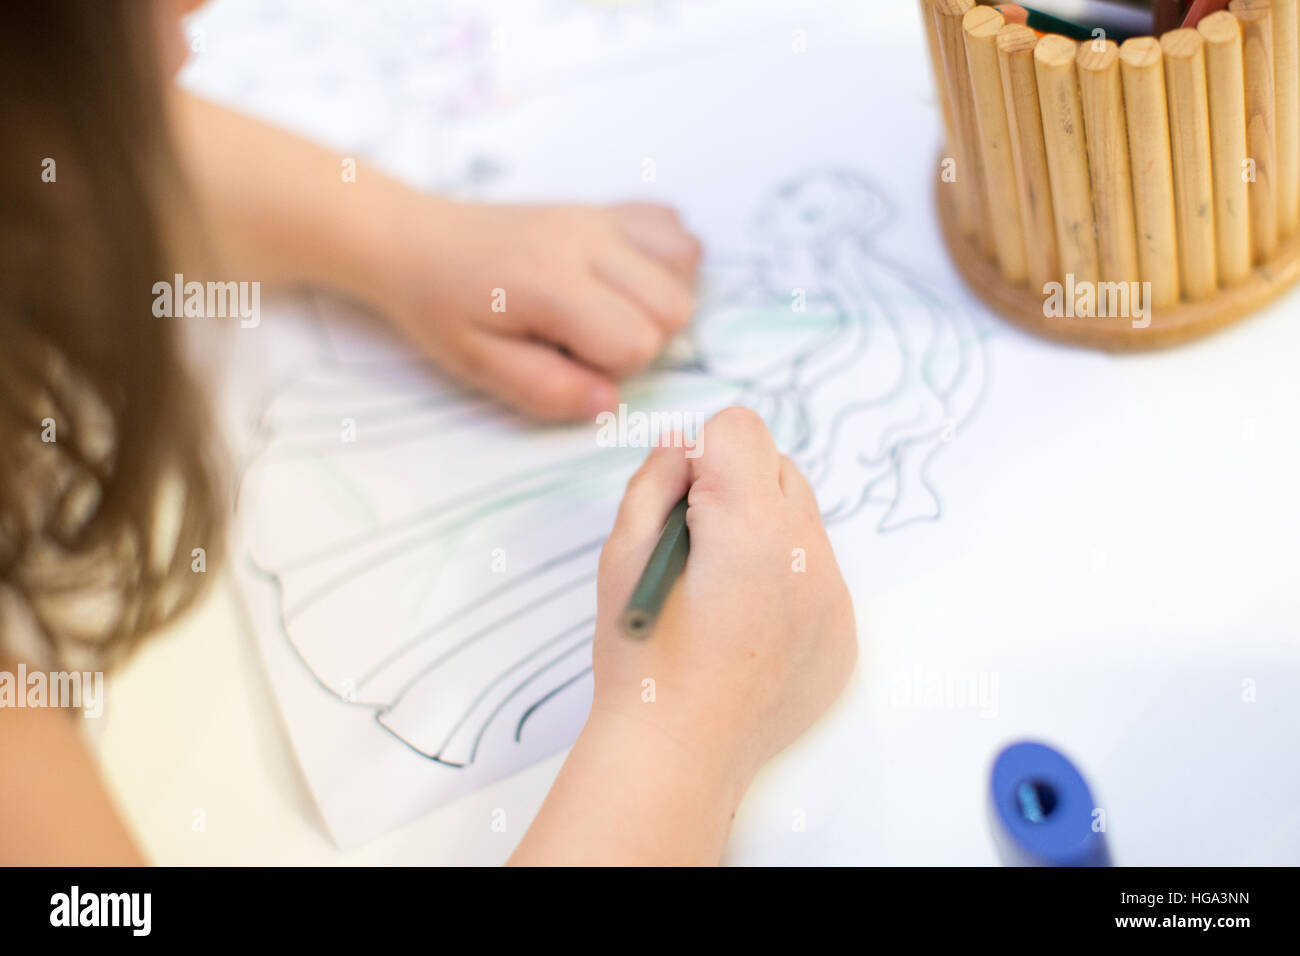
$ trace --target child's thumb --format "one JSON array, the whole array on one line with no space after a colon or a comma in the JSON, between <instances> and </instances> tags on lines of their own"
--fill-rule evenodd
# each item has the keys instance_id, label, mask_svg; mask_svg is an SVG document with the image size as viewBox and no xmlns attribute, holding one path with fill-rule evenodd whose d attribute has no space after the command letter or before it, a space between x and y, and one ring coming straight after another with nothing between
<instances>
[{"instance_id":1,"label":"child's thumb","mask_svg":"<svg viewBox=\"0 0 1300 956\"><path fill-rule=\"evenodd\" d=\"M675 440L654 449L629 481L613 527L602 551L600 568L602 593L609 594L619 603L625 601L653 550L670 512L686 493L690 483L690 468L680 443Z\"/></svg>"}]
</instances>

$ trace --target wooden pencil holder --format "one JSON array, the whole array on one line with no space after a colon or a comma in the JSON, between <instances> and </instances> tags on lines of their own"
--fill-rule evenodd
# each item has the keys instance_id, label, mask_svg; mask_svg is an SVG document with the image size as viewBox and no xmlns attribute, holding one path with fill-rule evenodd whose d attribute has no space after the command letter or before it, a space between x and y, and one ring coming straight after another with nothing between
<instances>
[{"instance_id":1,"label":"wooden pencil holder","mask_svg":"<svg viewBox=\"0 0 1300 956\"><path fill-rule=\"evenodd\" d=\"M1007 22L995 8L967 0L919 0L947 137L936 194L942 231L956 266L974 291L992 308L1029 331L1067 342L1118 351L1162 347L1190 340L1244 317L1279 295L1300 278L1300 39L1296 0L1237 0L1192 28L1117 43L1101 38L1079 42Z\"/></svg>"}]
</instances>

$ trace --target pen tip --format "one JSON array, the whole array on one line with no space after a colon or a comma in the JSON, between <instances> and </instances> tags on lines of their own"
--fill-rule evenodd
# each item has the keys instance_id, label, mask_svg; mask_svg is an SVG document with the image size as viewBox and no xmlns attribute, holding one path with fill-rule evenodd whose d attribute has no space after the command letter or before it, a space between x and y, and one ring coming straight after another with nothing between
<instances>
[{"instance_id":1,"label":"pen tip","mask_svg":"<svg viewBox=\"0 0 1300 956\"><path fill-rule=\"evenodd\" d=\"M643 639L648 635L652 621L648 613L640 609L630 609L623 614L620 621L621 629L626 637L634 639Z\"/></svg>"}]
</instances>

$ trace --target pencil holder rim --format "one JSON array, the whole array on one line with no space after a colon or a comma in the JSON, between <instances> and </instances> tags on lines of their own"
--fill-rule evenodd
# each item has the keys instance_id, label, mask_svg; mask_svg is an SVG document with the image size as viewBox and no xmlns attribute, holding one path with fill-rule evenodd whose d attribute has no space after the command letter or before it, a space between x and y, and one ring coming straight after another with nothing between
<instances>
[{"instance_id":1,"label":"pencil holder rim","mask_svg":"<svg viewBox=\"0 0 1300 956\"><path fill-rule=\"evenodd\" d=\"M1300 232L1280 242L1276 253L1269 261L1254 267L1246 278L1201 300L1184 301L1152 311L1149 327L1134 328L1129 318L1088 316L1058 317L1044 315L1044 292L1024 284L1011 283L1002 274L995 261L980 248L977 239L962 234L947 184L940 181L935 185L935 201L941 232L950 257L968 287L991 309L1020 328L1057 342L1117 352L1143 351L1164 348L1199 339L1251 315L1289 290L1300 278Z\"/></svg>"}]
</instances>

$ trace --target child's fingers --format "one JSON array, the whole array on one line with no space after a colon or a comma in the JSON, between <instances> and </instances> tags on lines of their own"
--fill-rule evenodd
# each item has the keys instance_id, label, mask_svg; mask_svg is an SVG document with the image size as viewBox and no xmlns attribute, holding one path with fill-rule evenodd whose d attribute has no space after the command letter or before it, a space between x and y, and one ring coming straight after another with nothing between
<instances>
[{"instance_id":1,"label":"child's fingers","mask_svg":"<svg viewBox=\"0 0 1300 956\"><path fill-rule=\"evenodd\" d=\"M704 425L696 445L698 456L689 459L694 481L691 491L691 504L713 498L729 501L752 494L768 495L779 493L780 457L770 433L762 420L753 410L739 406L732 406L718 413Z\"/></svg>"},{"instance_id":2,"label":"child's fingers","mask_svg":"<svg viewBox=\"0 0 1300 956\"><path fill-rule=\"evenodd\" d=\"M593 420L600 412L614 409L618 402L618 387L601 374L562 354L551 345L494 334L474 335L465 348L461 370L475 384L488 390L528 414L540 419L557 421L578 420Z\"/></svg>"},{"instance_id":3,"label":"child's fingers","mask_svg":"<svg viewBox=\"0 0 1300 956\"><path fill-rule=\"evenodd\" d=\"M779 476L781 489L787 501L799 508L807 515L815 515L820 523L821 514L813 488L806 478L791 459L784 455L780 455Z\"/></svg>"},{"instance_id":4,"label":"child's fingers","mask_svg":"<svg viewBox=\"0 0 1300 956\"><path fill-rule=\"evenodd\" d=\"M612 208L621 215L681 226L680 218L673 207L660 203L641 201L631 201L615 204Z\"/></svg>"},{"instance_id":5,"label":"child's fingers","mask_svg":"<svg viewBox=\"0 0 1300 956\"><path fill-rule=\"evenodd\" d=\"M699 240L683 227L675 212L670 207L647 203L628 203L613 207L622 232L631 243L665 264L689 284L693 284L697 276L702 250Z\"/></svg>"},{"instance_id":6,"label":"child's fingers","mask_svg":"<svg viewBox=\"0 0 1300 956\"><path fill-rule=\"evenodd\" d=\"M693 296L677 275L664 264L644 254L632 245L616 244L602 253L595 263L597 274L626 295L642 305L661 329L670 336L681 330L690 319L694 306Z\"/></svg>"},{"instance_id":7,"label":"child's fingers","mask_svg":"<svg viewBox=\"0 0 1300 956\"><path fill-rule=\"evenodd\" d=\"M610 537L640 543L648 540L651 548L663 527L669 512L687 492L691 478L691 471L682 447L670 441L663 446L654 448L628 483Z\"/></svg>"},{"instance_id":8,"label":"child's fingers","mask_svg":"<svg viewBox=\"0 0 1300 956\"><path fill-rule=\"evenodd\" d=\"M630 593L650 556L671 510L686 493L690 483L691 472L682 447L668 446L653 449L643 464L629 481L612 530L602 550L600 565L600 590L615 604L621 605Z\"/></svg>"},{"instance_id":9,"label":"child's fingers","mask_svg":"<svg viewBox=\"0 0 1300 956\"><path fill-rule=\"evenodd\" d=\"M583 362L616 378L623 378L649 365L662 349L666 338L662 330L638 304L594 276L566 294L555 305L542 326L534 328L534 332L562 345Z\"/></svg>"}]
</instances>

